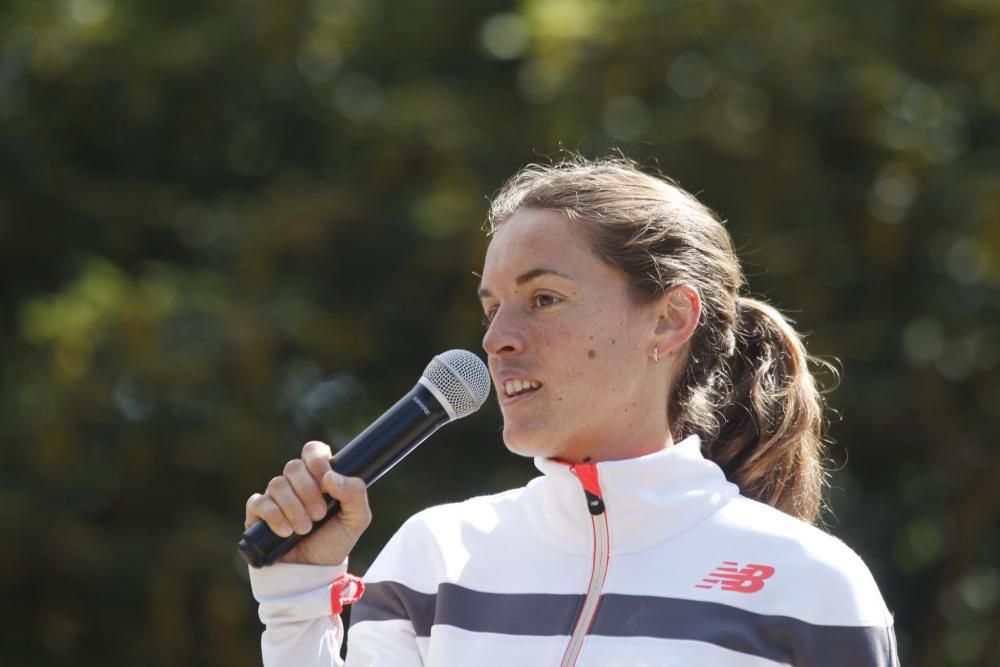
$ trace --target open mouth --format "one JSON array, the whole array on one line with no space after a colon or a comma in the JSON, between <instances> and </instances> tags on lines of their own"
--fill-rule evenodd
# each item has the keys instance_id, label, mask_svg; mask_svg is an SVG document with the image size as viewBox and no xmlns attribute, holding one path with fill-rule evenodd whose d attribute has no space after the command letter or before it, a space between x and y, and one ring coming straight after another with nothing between
<instances>
[{"instance_id":1,"label":"open mouth","mask_svg":"<svg viewBox=\"0 0 1000 667\"><path fill-rule=\"evenodd\" d=\"M503 391L506 398L510 398L535 392L542 386L540 383L532 381L515 379L505 381L503 387Z\"/></svg>"}]
</instances>

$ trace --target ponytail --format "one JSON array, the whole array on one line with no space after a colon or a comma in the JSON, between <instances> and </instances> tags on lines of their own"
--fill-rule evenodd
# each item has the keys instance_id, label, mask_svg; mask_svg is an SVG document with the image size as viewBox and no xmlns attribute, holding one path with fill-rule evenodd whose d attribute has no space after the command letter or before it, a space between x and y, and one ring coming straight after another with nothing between
<instances>
[{"instance_id":1,"label":"ponytail","mask_svg":"<svg viewBox=\"0 0 1000 667\"><path fill-rule=\"evenodd\" d=\"M822 466L823 434L825 400L810 369L810 363L821 365L836 374L836 369L829 363L809 356L800 336L781 313L763 301L742 297L737 301L734 351L720 373L724 390L719 394L721 413L717 435L705 441L706 455L720 465L728 479L739 486L743 495L768 504L808 522L816 522L821 506L826 474Z\"/></svg>"}]
</instances>

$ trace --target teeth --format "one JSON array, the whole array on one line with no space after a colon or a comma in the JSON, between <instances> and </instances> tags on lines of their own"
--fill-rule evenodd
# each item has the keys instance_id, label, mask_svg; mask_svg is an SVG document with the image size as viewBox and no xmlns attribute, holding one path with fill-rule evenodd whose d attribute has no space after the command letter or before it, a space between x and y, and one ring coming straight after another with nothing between
<instances>
[{"instance_id":1,"label":"teeth","mask_svg":"<svg viewBox=\"0 0 1000 667\"><path fill-rule=\"evenodd\" d=\"M504 384L505 393L509 396L514 396L530 389L537 389L541 386L538 383L529 381L515 379L506 381Z\"/></svg>"}]
</instances>

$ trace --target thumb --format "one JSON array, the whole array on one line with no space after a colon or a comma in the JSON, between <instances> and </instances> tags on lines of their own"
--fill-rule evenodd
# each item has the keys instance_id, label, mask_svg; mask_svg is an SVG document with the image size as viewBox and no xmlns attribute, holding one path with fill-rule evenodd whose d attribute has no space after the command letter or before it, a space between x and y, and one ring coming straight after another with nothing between
<instances>
[{"instance_id":1,"label":"thumb","mask_svg":"<svg viewBox=\"0 0 1000 667\"><path fill-rule=\"evenodd\" d=\"M330 469L323 477L321 485L326 493L340 503L339 519L346 526L361 532L367 527L371 519L371 512L369 507L366 484L362 479L355 477L346 477Z\"/></svg>"}]
</instances>

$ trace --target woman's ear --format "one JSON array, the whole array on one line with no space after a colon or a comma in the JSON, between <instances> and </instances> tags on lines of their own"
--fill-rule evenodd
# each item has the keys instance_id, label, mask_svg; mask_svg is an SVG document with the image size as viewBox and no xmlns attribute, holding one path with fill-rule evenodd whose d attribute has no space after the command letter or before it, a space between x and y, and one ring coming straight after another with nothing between
<instances>
[{"instance_id":1,"label":"woman's ear","mask_svg":"<svg viewBox=\"0 0 1000 667\"><path fill-rule=\"evenodd\" d=\"M684 284L672 288L663 294L654 304L657 319L653 334L654 342L661 356L672 354L682 348L692 336L700 319L701 301L699 292L691 286Z\"/></svg>"}]
</instances>

